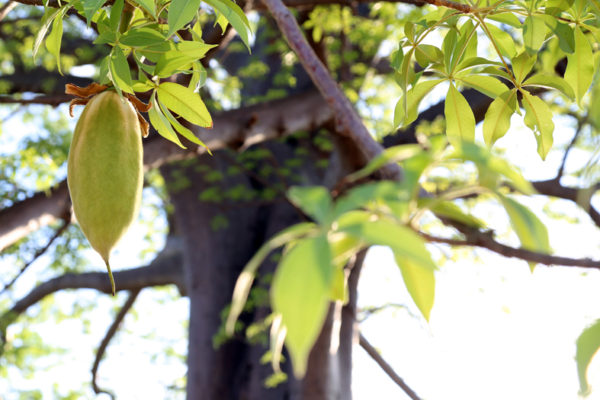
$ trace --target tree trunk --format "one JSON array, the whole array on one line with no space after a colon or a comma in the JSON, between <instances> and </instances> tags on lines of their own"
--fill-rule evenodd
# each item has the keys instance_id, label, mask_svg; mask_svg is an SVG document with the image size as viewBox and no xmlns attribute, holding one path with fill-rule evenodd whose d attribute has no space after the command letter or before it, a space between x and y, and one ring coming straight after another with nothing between
<instances>
[{"instance_id":1,"label":"tree trunk","mask_svg":"<svg viewBox=\"0 0 600 400\"><path fill-rule=\"evenodd\" d=\"M187 400L210 399L243 399L248 400L293 399L350 399L351 363L356 297L355 289L362 258L358 256L351 277L351 296L336 322L332 306L323 330L310 357L307 376L301 382L294 380L288 360L281 366L289 379L273 388L265 388L265 381L273 372L270 364L260 362L268 347L268 339L251 344L242 334L223 343L222 321L225 307L229 304L237 276L250 258L265 241L284 228L302 220L303 216L280 195L272 199L273 187L281 193L291 184L321 184L331 187L351 168L340 149L344 143L335 142L321 131L304 137L268 143L239 154L227 150L161 168L174 208L174 226L183 239L184 267L187 292L190 302L187 391ZM246 326L269 315L268 302L260 303L241 317ZM335 355L330 354L332 330L337 324L339 332L339 350ZM261 268L258 281L274 270L275 262L267 261ZM334 150L323 151L323 136L328 139ZM288 160L302 160L295 163ZM268 336L268 329L262 336Z\"/></svg>"}]
</instances>

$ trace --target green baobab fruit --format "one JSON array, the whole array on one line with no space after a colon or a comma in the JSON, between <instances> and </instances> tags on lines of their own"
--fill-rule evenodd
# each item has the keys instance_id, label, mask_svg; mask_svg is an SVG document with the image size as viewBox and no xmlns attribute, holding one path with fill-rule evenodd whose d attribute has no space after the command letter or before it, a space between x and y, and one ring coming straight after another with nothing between
<instances>
[{"instance_id":1,"label":"green baobab fruit","mask_svg":"<svg viewBox=\"0 0 600 400\"><path fill-rule=\"evenodd\" d=\"M137 112L129 101L120 97L116 92L107 90L91 98L84 109L76 126L68 157L68 185L75 215L83 232L94 249L101 255L107 266L113 295L116 290L109 262L110 252L125 233L138 215L143 182L142 136Z\"/></svg>"}]
</instances>

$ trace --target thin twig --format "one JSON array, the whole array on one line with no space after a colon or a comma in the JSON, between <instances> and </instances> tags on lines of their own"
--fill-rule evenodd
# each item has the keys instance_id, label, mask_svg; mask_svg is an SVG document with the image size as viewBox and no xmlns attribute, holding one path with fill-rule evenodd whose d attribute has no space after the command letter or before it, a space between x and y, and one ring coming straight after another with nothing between
<instances>
[{"instance_id":1,"label":"thin twig","mask_svg":"<svg viewBox=\"0 0 600 400\"><path fill-rule=\"evenodd\" d=\"M42 255L46 252L57 238L63 234L70 224L70 222L67 218L63 218L63 225L57 229L53 236L49 239L46 245L35 252L31 260L22 266L17 274L0 290L0 294L2 294L12 286L20 276L24 273L26 269Z\"/></svg>"},{"instance_id":2,"label":"thin twig","mask_svg":"<svg viewBox=\"0 0 600 400\"><path fill-rule=\"evenodd\" d=\"M375 141L366 128L350 102L339 87L307 41L294 17L280 0L263 0L276 22L283 35L292 49L297 55L301 63L333 111L337 121L341 126L341 133L351 137L364 158L362 163L366 163L383 152L383 147ZM401 180L401 170L397 164L393 163L382 168L381 173L384 178L395 180Z\"/></svg>"},{"instance_id":3,"label":"thin twig","mask_svg":"<svg viewBox=\"0 0 600 400\"><path fill-rule=\"evenodd\" d=\"M413 400L422 400L404 381L383 358L377 351L368 341L361 332L359 335L359 344L394 382Z\"/></svg>"},{"instance_id":4,"label":"thin twig","mask_svg":"<svg viewBox=\"0 0 600 400\"><path fill-rule=\"evenodd\" d=\"M97 372L102 358L108 345L116 333L125 316L133 305L141 289L131 290L128 298L122 307L107 331L98 348L91 372L92 372L92 379L91 383L94 391L97 394L103 393L109 395L114 400L115 396L113 393L105 389L98 387L96 380L97 376Z\"/></svg>"},{"instance_id":5,"label":"thin twig","mask_svg":"<svg viewBox=\"0 0 600 400\"><path fill-rule=\"evenodd\" d=\"M550 266L555 265L600 269L600 260L595 260L588 258L584 258L578 259L551 255L520 248L511 247L498 242L492 238L490 232L482 232L478 231L473 233L467 234L467 239L452 239L433 236L422 232L418 232L423 238L430 242L444 243L453 246L474 246L487 249L506 257L518 258L527 261L546 265Z\"/></svg>"},{"instance_id":6,"label":"thin twig","mask_svg":"<svg viewBox=\"0 0 600 400\"><path fill-rule=\"evenodd\" d=\"M572 139L566 148L563 155L562 160L555 179L558 180L563 176L565 166L569 153L576 143L578 139L584 125L586 121L578 119L577 124L577 128Z\"/></svg>"},{"instance_id":7,"label":"thin twig","mask_svg":"<svg viewBox=\"0 0 600 400\"><path fill-rule=\"evenodd\" d=\"M468 5L452 1L446 0L422 0L425 2L432 5L438 6L442 6L448 8L454 9L464 13L470 13L472 12L472 8Z\"/></svg>"},{"instance_id":8,"label":"thin twig","mask_svg":"<svg viewBox=\"0 0 600 400\"><path fill-rule=\"evenodd\" d=\"M17 2L10 0L8 2L3 5L0 9L0 21L2 21L18 4Z\"/></svg>"}]
</instances>

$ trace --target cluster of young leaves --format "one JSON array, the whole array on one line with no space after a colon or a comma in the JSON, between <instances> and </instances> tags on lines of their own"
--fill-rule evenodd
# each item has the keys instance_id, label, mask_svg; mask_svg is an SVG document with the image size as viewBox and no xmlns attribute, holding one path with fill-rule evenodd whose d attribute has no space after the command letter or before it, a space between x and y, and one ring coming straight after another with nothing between
<instances>
[{"instance_id":1,"label":"cluster of young leaves","mask_svg":"<svg viewBox=\"0 0 600 400\"><path fill-rule=\"evenodd\" d=\"M43 42L48 50L56 59L58 69L61 73L60 49L63 31L63 20L70 10L74 10L86 19L88 26L96 27L98 35L93 44L110 46L110 52L100 63L100 83L114 86L118 93L132 94L151 91L150 100L151 107L148 113L151 125L164 137L184 148L177 133L194 143L204 145L190 130L179 122L173 112L190 123L203 127L212 127L212 119L198 92L206 78L206 73L200 61L213 46L202 41L201 14L205 12L200 0L155 1L151 0L117 0L109 7L104 7L105 0L72 0L64 2L59 8L46 7L34 45L33 54L35 58ZM228 23L234 28L249 49L250 24L240 7L231 0L205 0L204 2L214 10L216 21L224 33ZM171 82L159 82L164 79L180 73L192 75L186 86Z\"/></svg>"},{"instance_id":2,"label":"cluster of young leaves","mask_svg":"<svg viewBox=\"0 0 600 400\"><path fill-rule=\"evenodd\" d=\"M451 200L470 192L488 192L495 195L506 211L523 247L535 251L550 252L548 234L545 227L530 210L498 189L505 183L519 192L530 194L533 190L528 182L506 162L473 143L466 142L453 149L448 147L445 136L432 137L427 146L407 145L390 148L363 169L347 177L347 182L351 183L370 175L384 165L391 162L400 162L405 175L402 182L374 182L354 187L334 201L326 187L292 187L288 193L289 200L304 212L311 221L297 224L283 231L268 241L249 262L240 276L236 285L226 328L229 333L233 333L236 320L244 308L256 271L271 251L283 246L283 253L273 279L270 295L274 316L271 331L271 346L274 367L277 371L284 342L291 357L295 375L302 377L306 371L308 355L320 332L331 302L340 302L344 304L348 301L346 264L358 251L372 245L387 246L392 250L408 291L424 318L429 320L435 297L435 264L418 229L419 220L427 210L437 216L479 229L484 228L484 223L464 211ZM461 187L443 197L420 197L421 183L433 169L457 163L471 162L478 168L478 185Z\"/></svg>"},{"instance_id":3,"label":"cluster of young leaves","mask_svg":"<svg viewBox=\"0 0 600 400\"><path fill-rule=\"evenodd\" d=\"M538 145L537 152L544 160L553 144L553 114L550 106L536 95L543 90L556 90L568 100L576 101L580 105L585 94L591 86L597 67L598 53L591 44L598 41L600 8L597 3L580 0L530 0L526 1L479 1L469 15L455 10L439 8L428 14L420 21L406 23L404 29L405 38L401 41L399 49L392 54L392 65L396 72L396 79L403 93L395 108L394 124L402 129L416 120L420 103L426 95L443 82L449 82L445 103L446 133L451 144L457 145L462 141L475 141L475 119L469 104L458 88L472 88L494 99L484 118L483 131L485 143L490 147L508 131L512 114L524 115L524 122L534 133ZM552 53L543 61L555 63L565 57L569 60L563 78L553 71L554 65L536 67L536 62L542 59L539 52ZM493 50L492 55L484 58L478 50L478 35L486 36ZM425 38L442 37L440 46L425 43ZM504 27L509 27L511 32L520 32L519 38L514 38ZM432 78L422 79L425 75Z\"/></svg>"}]
</instances>

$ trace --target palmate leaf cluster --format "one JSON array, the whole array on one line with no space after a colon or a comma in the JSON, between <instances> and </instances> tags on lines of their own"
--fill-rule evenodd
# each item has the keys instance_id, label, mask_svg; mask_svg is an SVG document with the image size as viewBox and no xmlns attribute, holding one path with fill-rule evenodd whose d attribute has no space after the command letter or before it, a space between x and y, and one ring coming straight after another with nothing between
<instances>
[{"instance_id":1,"label":"palmate leaf cluster","mask_svg":"<svg viewBox=\"0 0 600 400\"><path fill-rule=\"evenodd\" d=\"M285 342L298 377L305 372L309 352L321 330L330 302L348 302L346 265L359 251L373 244L391 247L407 288L423 316L428 320L435 298L435 265L419 229L422 217L451 220L473 229L493 229L460 208L453 200L471 194L486 194L502 205L523 248L542 253L551 253L547 229L535 214L509 194L509 190L528 195L534 191L518 172L488 150L508 132L515 113L535 135L538 156L545 160L554 143L553 105L543 99L547 93L558 94L562 106L583 110L598 129L600 125L600 90L597 83L600 2L596 1L570 0L488 1L468 2L469 13L459 8L432 7L419 19L405 23L401 41L389 59L402 95L395 105L394 126L403 130L417 120L424 98L443 87L445 92L445 135L428 138L427 143L391 148L364 168L345 179L349 183L360 181L391 161L401 165L404 175L402 182L378 182L355 186L334 199L323 187L297 187L290 190L289 199L309 217L310 221L289 228L268 241L247 265L236 287L227 326L231 333L248 297L257 269L270 252L281 247L284 251L273 279L270 295L272 310L271 344L275 369ZM72 9L98 28L96 43L111 47L100 66L102 83L113 85L119 93L150 93L149 122L163 137L183 147L178 135L203 146L190 129L178 122L177 115L200 127L211 127L212 120L198 92L207 75L200 61L214 46L202 42L201 23L207 11L215 14L217 23L223 30L230 23L249 49L250 25L240 7L230 0L116 1L107 6L102 0L77 0L60 3L59 7L46 7L32 53L35 57L42 45L54 56L60 72L63 19ZM453 163L472 163L478 171L477 182L461 182L443 195L423 197L421 189L436 169L445 168L451 176ZM482 128L486 149L474 143L477 119L462 91L471 88L493 99L483 119ZM582 335L577 353L582 393L589 389L584 373L598 346L595 325ZM319 41L325 29L313 21L329 17L324 13L305 24L313 29L313 40ZM159 81L177 74L189 75L189 84ZM135 63L136 73L131 68L129 62Z\"/></svg>"},{"instance_id":2,"label":"palmate leaf cluster","mask_svg":"<svg viewBox=\"0 0 600 400\"><path fill-rule=\"evenodd\" d=\"M425 319L429 318L435 295L435 265L422 237L417 234L422 215L451 220L479 230L493 229L460 208L451 200L471 194L489 195L503 207L522 248L544 254L551 254L547 229L534 213L506 192L506 187L527 196L535 193L529 183L505 161L491 154L489 148L508 132L514 113L520 116L536 138L538 157L546 158L554 142L553 108L541 96L548 92L559 93L561 103L585 111L591 120L600 119L596 101L591 107L586 92L598 90L593 84L598 68L599 8L597 3L584 1L478 1L467 14L452 8L440 7L426 14L421 20L404 23L404 37L390 58L396 81L403 93L395 106L394 125L403 130L418 119L421 101L442 84L447 84L445 99L445 137L434 138L424 147L413 145L391 148L360 171L348 177L348 182L366 177L389 162L399 162L405 176L401 183L384 182L360 185L334 200L323 187L294 187L288 194L290 200L313 221L297 225L276 236L262 248L248 265L238 281L228 322L230 333L248 295L256 269L269 252L283 246L283 255L273 280L271 303L275 317L271 332L271 346L276 370L283 342L291 355L296 375L302 376L305 372L309 353L320 331L330 302L347 302L345 266L357 252L371 245L383 245L392 250L408 290ZM441 197L423 198L420 189L433 169L446 167L452 176L451 163L474 163L478 172L477 184L463 182ZM474 89L493 99L483 119L482 128L486 149L475 144L476 117L461 90ZM598 327L592 327L580 338L577 356L582 394L589 390L585 373L593 354L600 346L596 336L586 333ZM553 67L566 61L560 75ZM481 51L480 41L488 44L488 50Z\"/></svg>"},{"instance_id":3,"label":"palmate leaf cluster","mask_svg":"<svg viewBox=\"0 0 600 400\"><path fill-rule=\"evenodd\" d=\"M406 23L404 29L405 38L400 42L399 48L392 56L392 65L396 71L396 79L404 94L396 105L394 120L396 126L405 127L416 120L420 102L442 82L449 82L445 104L446 130L449 141L456 145L462 140L473 141L475 136L475 119L467 101L458 88L472 88L494 99L487 112L483 124L483 136L487 145L491 146L507 133L513 113L524 115L524 123L534 132L540 157L545 159L553 144L553 113L548 104L535 95L544 90L556 90L568 101L575 101L580 105L593 80L598 61L592 45L598 43L598 3L583 1L533 1L501 2L488 1L478 3L469 15L455 10L440 8L419 21ZM542 49L551 56L544 63L556 62L566 57L568 62L563 76L538 68L538 54ZM491 45L490 54L481 54L478 45L480 35ZM440 46L425 43L433 36L442 41Z\"/></svg>"},{"instance_id":4,"label":"palmate leaf cluster","mask_svg":"<svg viewBox=\"0 0 600 400\"><path fill-rule=\"evenodd\" d=\"M61 57L60 52L63 29L63 20L69 11L74 10L86 19L88 26L94 23L99 33L93 44L108 44L111 48L110 53L104 57L100 65L101 84L112 85L119 94L124 93L132 94L150 92L149 121L159 134L185 149L177 134L196 144L205 146L191 131L177 120L176 114L194 125L212 128L212 119L198 92L206 77L206 72L200 61L213 46L203 42L201 27L202 17L207 11L200 7L201 0L180 0L161 2L142 0L133 3L117 0L109 7L104 7L106 2L95 0L77 0L64 3L57 8L47 6L33 48L33 56L35 57L43 43L50 54L55 57L59 72L61 72ZM216 22L224 32L228 24L232 26L249 49L250 23L240 7L230 0L212 0L203 2L217 15ZM160 83L160 79L167 78L179 73L191 75L187 86L169 82ZM128 57L136 63L137 75L133 72L128 63Z\"/></svg>"}]
</instances>

